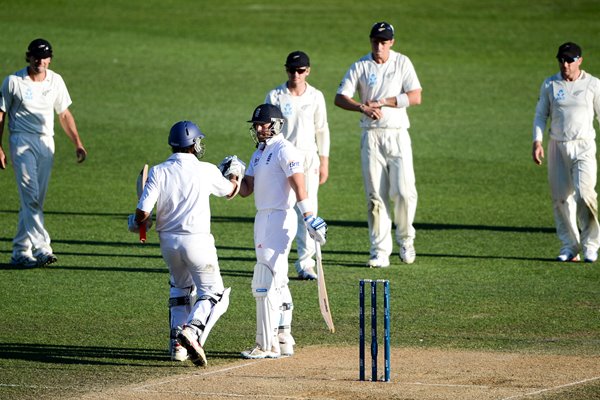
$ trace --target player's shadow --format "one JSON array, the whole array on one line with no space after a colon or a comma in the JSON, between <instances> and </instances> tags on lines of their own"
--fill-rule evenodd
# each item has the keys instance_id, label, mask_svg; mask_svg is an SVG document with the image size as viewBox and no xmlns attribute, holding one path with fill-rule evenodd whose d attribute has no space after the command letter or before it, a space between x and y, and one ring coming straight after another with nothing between
<instances>
[{"instance_id":1,"label":"player's shadow","mask_svg":"<svg viewBox=\"0 0 600 400\"><path fill-rule=\"evenodd\" d=\"M61 364L94 365L114 365L141 366L145 367L152 366L159 366L170 367L169 363L164 363L171 360L166 350L153 350L133 348L120 348L91 346L59 345L24 343L0 343L0 359L29 361L38 363Z\"/></svg>"}]
</instances>

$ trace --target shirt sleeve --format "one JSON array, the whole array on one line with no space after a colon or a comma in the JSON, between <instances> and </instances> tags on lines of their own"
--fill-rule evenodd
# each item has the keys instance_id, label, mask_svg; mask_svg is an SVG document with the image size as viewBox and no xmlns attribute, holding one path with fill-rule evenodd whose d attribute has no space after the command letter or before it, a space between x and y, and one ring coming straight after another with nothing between
<instances>
[{"instance_id":1,"label":"shirt sleeve","mask_svg":"<svg viewBox=\"0 0 600 400\"><path fill-rule=\"evenodd\" d=\"M402 66L403 74L404 78L402 86L402 92L397 94L404 93L415 90L421 89L421 85L415 70L414 66L411 61L408 57L405 56L401 58L402 60Z\"/></svg>"},{"instance_id":2,"label":"shirt sleeve","mask_svg":"<svg viewBox=\"0 0 600 400\"><path fill-rule=\"evenodd\" d=\"M220 197L226 196L231 193L234 189L234 184L224 177L216 166L212 164L208 164L209 166L208 171L209 169L210 176L212 183L212 189L211 194Z\"/></svg>"},{"instance_id":3,"label":"shirt sleeve","mask_svg":"<svg viewBox=\"0 0 600 400\"><path fill-rule=\"evenodd\" d=\"M357 63L354 63L349 69L346 73L341 82L336 93L342 95L352 98L354 96L358 84L358 80Z\"/></svg>"},{"instance_id":4,"label":"shirt sleeve","mask_svg":"<svg viewBox=\"0 0 600 400\"><path fill-rule=\"evenodd\" d=\"M68 109L68 108L72 103L68 90L64 81L60 75L56 74L55 73L54 77L57 90L57 95L54 104L54 109L57 114L61 114L63 112Z\"/></svg>"},{"instance_id":5,"label":"shirt sleeve","mask_svg":"<svg viewBox=\"0 0 600 400\"><path fill-rule=\"evenodd\" d=\"M319 155L322 156L329 157L330 147L330 133L327 118L326 103L323 94L319 91L316 96L315 121L315 133L317 146Z\"/></svg>"},{"instance_id":6,"label":"shirt sleeve","mask_svg":"<svg viewBox=\"0 0 600 400\"><path fill-rule=\"evenodd\" d=\"M547 123L550 113L550 103L548 93L549 88L551 87L551 83L547 80L541 85L540 92L536 107L534 120L533 127L533 141L542 141L544 132L546 128Z\"/></svg>"},{"instance_id":7,"label":"shirt sleeve","mask_svg":"<svg viewBox=\"0 0 600 400\"><path fill-rule=\"evenodd\" d=\"M304 168L301 157L299 153L293 145L287 145L283 147L282 146L282 150L279 154L279 164L287 177L289 177L296 173L304 173Z\"/></svg>"},{"instance_id":8,"label":"shirt sleeve","mask_svg":"<svg viewBox=\"0 0 600 400\"><path fill-rule=\"evenodd\" d=\"M0 108L3 112L8 113L12 100L12 96L9 89L10 85L10 76L5 78L2 84L0 91Z\"/></svg>"},{"instance_id":9,"label":"shirt sleeve","mask_svg":"<svg viewBox=\"0 0 600 400\"><path fill-rule=\"evenodd\" d=\"M160 192L157 174L157 169L153 166L149 171L147 181L141 196L138 203L137 208L145 212L150 213L153 209L158 200L158 197Z\"/></svg>"}]
</instances>

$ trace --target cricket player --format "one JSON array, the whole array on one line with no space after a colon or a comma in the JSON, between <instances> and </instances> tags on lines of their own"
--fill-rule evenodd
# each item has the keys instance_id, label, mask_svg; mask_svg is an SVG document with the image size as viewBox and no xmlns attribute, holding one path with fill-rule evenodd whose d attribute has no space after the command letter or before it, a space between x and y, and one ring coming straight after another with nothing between
<instances>
[{"instance_id":1,"label":"cricket player","mask_svg":"<svg viewBox=\"0 0 600 400\"><path fill-rule=\"evenodd\" d=\"M593 124L594 113L600 123L600 80L580 68L583 61L581 47L574 43L568 42L560 46L556 56L560 71L543 82L536 108L533 129L533 161L541 166L544 153L542 142L548 119L550 119L548 151L548 177L551 193L555 223L558 237L562 244L557 260L563 262L580 260L579 253L583 250L584 262L595 262L598 257L598 249L600 245L600 228L598 220L597 194L595 188L597 180L596 133Z\"/></svg>"},{"instance_id":2,"label":"cricket player","mask_svg":"<svg viewBox=\"0 0 600 400\"><path fill-rule=\"evenodd\" d=\"M256 301L256 343L254 347L241 353L244 358L259 359L293 355L295 341L291 334L291 325L293 305L292 298L288 285L288 257L297 227L294 206L297 206L304 217L305 227L312 238L321 244L325 244L327 226L324 220L313 213L313 206L307 196L301 154L281 134L285 120L278 107L268 104L262 104L255 109L251 119L251 134L257 145L257 149L253 154L239 192L242 197L246 197L254 193L255 203L257 211L254 227L255 250L257 259L252 280L252 291Z\"/></svg>"},{"instance_id":3,"label":"cricket player","mask_svg":"<svg viewBox=\"0 0 600 400\"><path fill-rule=\"evenodd\" d=\"M400 259L407 264L414 263L416 256L414 244L415 232L413 225L417 204L417 194L413 164L411 141L408 131L410 125L407 113L407 107L421 104L421 86L412 63L408 57L390 49L394 43L394 27L386 22L378 22L372 26L370 33L371 52L352 64L342 80L335 98L335 105L343 109L361 113L360 125L362 129L361 146L361 161L368 213L368 224L370 240L370 257L366 265L375 268L389 267L393 244L391 233L392 225L392 212L390 197L394 204L393 215L396 228L396 240L400 247ZM360 102L352 99L357 91Z\"/></svg>"},{"instance_id":4,"label":"cricket player","mask_svg":"<svg viewBox=\"0 0 600 400\"><path fill-rule=\"evenodd\" d=\"M288 55L285 64L288 80L276 88L267 93L265 103L272 104L280 109L286 121L282 129L282 135L297 148L302 157L307 195L312 204L314 214L318 213L318 186L327 182L329 167L330 134L327 119L327 115L324 97L321 91L308 84L306 79L310 74L310 60L307 54L301 51L294 51ZM296 235L298 259L294 264L300 280L316 280L315 265L315 251L314 240L310 239L308 232L304 225L303 216L296 207L298 229Z\"/></svg>"},{"instance_id":5,"label":"cricket player","mask_svg":"<svg viewBox=\"0 0 600 400\"><path fill-rule=\"evenodd\" d=\"M5 78L0 91L0 168L5 169L7 165L6 155L2 146L2 138L7 115L8 117L10 152L20 199L20 207L16 234L13 240L13 249L10 263L16 266L26 267L45 266L58 261L52 250L50 236L44 225L43 207L47 192L54 158L55 147L54 138L54 112L58 115L61 127L75 146L77 160L80 164L86 159L87 153L79 136L74 117L68 108L72 102L65 83L60 75L49 69L53 54L52 46L46 39L34 39L29 45L25 57L28 66Z\"/></svg>"},{"instance_id":6,"label":"cricket player","mask_svg":"<svg viewBox=\"0 0 600 400\"><path fill-rule=\"evenodd\" d=\"M237 193L245 166L239 164L231 166L230 170L237 168L236 173L230 173L230 180L225 179L216 166L199 160L204 154L204 135L195 123L188 121L180 121L171 128L168 139L173 154L164 162L151 168L135 213L129 216L129 231L139 232L139 225L149 222L152 210L156 204L156 229L159 235L162 256L169 269L171 286L169 302L171 337L171 359L182 361L189 357L196 366L205 366L207 361L203 346L209 332L219 318L227 309L230 289L225 289L220 272L214 238L211 233L211 217L209 195L232 198Z\"/></svg>"}]
</instances>

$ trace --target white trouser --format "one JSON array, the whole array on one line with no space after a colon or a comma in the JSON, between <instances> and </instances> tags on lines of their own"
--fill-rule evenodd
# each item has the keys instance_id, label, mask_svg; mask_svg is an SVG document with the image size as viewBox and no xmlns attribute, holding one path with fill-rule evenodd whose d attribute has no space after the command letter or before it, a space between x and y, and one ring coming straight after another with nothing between
<instances>
[{"instance_id":1,"label":"white trouser","mask_svg":"<svg viewBox=\"0 0 600 400\"><path fill-rule=\"evenodd\" d=\"M593 139L586 140L558 141L551 139L548 145L548 176L553 204L553 208L557 234L562 244L562 250L568 250L577 255L581 249L595 251L600 247L600 228L598 220L597 194L595 190L597 177L596 145ZM580 235L577 221L582 231Z\"/></svg>"},{"instance_id":2,"label":"white trouser","mask_svg":"<svg viewBox=\"0 0 600 400\"><path fill-rule=\"evenodd\" d=\"M295 268L298 273L305 269L313 267L317 264L313 258L315 254L315 246L314 241L309 235L304 222L304 215L295 207L297 218L297 230L296 239L298 259L295 263ZM318 199L320 160L318 154L314 152L307 152L304 157L304 164L305 184L308 196L314 215L318 215Z\"/></svg>"},{"instance_id":3,"label":"white trouser","mask_svg":"<svg viewBox=\"0 0 600 400\"><path fill-rule=\"evenodd\" d=\"M255 250L257 259L257 263L255 267L253 282L253 294L257 302L256 341L263 349L268 350L274 347L278 348L277 328L282 318L282 303L284 299L281 294L282 292L289 293L288 282L288 258L291 248L292 241L296 233L296 215L293 209L287 210L266 210L258 211L255 218L254 231ZM258 276L265 273L263 266L267 267L272 274L272 281L264 288L268 291L259 295L255 292L259 283L267 283L265 278ZM269 306L266 302L273 306L277 307L277 314L273 315L269 312L263 312L258 309L263 309ZM290 309L285 317L291 322L292 317ZM285 301L291 303L291 294L285 297Z\"/></svg>"},{"instance_id":4,"label":"white trouser","mask_svg":"<svg viewBox=\"0 0 600 400\"><path fill-rule=\"evenodd\" d=\"M20 208L16 234L13 241L13 256L30 255L37 256L43 254L52 253L50 236L44 227L44 219L43 208L52 169L55 148L53 136L30 134L10 134L10 151L20 199Z\"/></svg>"},{"instance_id":5,"label":"white trouser","mask_svg":"<svg viewBox=\"0 0 600 400\"><path fill-rule=\"evenodd\" d=\"M361 155L362 171L368 211L368 224L371 247L370 252L372 256L379 255L391 255L393 248L393 243L391 234L392 224L391 199L394 204L393 220L396 226L396 239L399 245L412 244L415 237L415 230L413 226L416 210L418 197L416 187L412 155L411 140L407 130L403 129L371 129L362 131L361 144Z\"/></svg>"},{"instance_id":6,"label":"white trouser","mask_svg":"<svg viewBox=\"0 0 600 400\"><path fill-rule=\"evenodd\" d=\"M159 232L160 245L163 258L169 269L172 288L177 288L186 292L190 287L195 286L197 291L197 298L208 297L217 298L225 291L221 275L213 236L209 234L179 234ZM186 322L197 320L205 324L210 313L211 307L198 300L192 307ZM171 330L177 327L182 321L171 320Z\"/></svg>"}]
</instances>

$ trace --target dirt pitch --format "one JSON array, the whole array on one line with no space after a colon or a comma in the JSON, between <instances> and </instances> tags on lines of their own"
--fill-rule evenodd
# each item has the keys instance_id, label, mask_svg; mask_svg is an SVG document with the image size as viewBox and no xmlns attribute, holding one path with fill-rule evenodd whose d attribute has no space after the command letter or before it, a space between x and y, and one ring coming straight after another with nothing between
<instances>
[{"instance_id":1,"label":"dirt pitch","mask_svg":"<svg viewBox=\"0 0 600 400\"><path fill-rule=\"evenodd\" d=\"M132 400L136 399L157 400L261 398L269 399L373 399L432 400L436 399L473 400L503 400L534 399L544 394L555 393L574 386L587 384L600 379L600 365L598 358L590 357L562 356L421 349L392 349L391 382L358 382L357 350L353 348L315 347L300 348L293 357L262 360L240 360L224 365L199 369L190 365L189 373L182 374L115 389L100 393L88 393L78 398L87 400L110 399ZM370 368L366 373L370 378Z\"/></svg>"}]
</instances>

